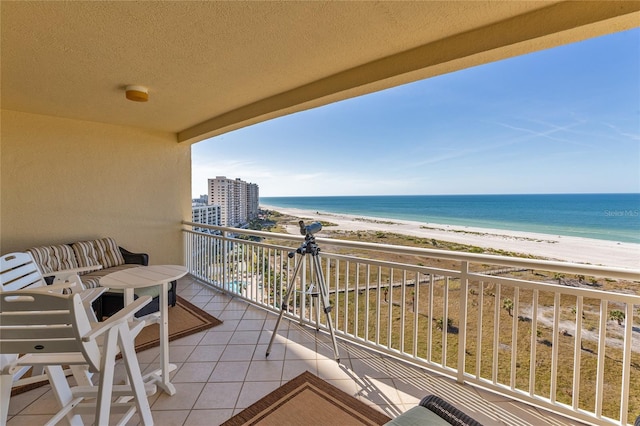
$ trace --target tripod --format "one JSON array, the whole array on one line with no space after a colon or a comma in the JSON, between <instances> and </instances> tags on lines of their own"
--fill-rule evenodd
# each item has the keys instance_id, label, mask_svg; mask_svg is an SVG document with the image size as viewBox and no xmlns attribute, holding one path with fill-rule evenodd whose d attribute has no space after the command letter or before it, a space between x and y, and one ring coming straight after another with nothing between
<instances>
[{"instance_id":1,"label":"tripod","mask_svg":"<svg viewBox=\"0 0 640 426\"><path fill-rule=\"evenodd\" d=\"M283 315L288 308L288 304L292 293L296 286L296 279L303 265L303 258L306 254L310 254L313 262L312 266L318 286L318 292L302 292L305 294L309 294L320 297L322 307L327 319L327 324L332 340L336 362L339 362L339 354L333 327L331 313L332 307L328 302L328 293L322 270L321 263L318 255L320 250L315 241L314 233L321 230L321 224L317 222L305 227L303 220L299 222L301 233L305 235L305 239L301 246L294 252L289 252L288 257L293 258L297 252L301 256L296 263L293 275L288 286L275 327L266 351L266 357L268 357ZM314 288L311 284L310 289Z\"/></svg>"}]
</instances>

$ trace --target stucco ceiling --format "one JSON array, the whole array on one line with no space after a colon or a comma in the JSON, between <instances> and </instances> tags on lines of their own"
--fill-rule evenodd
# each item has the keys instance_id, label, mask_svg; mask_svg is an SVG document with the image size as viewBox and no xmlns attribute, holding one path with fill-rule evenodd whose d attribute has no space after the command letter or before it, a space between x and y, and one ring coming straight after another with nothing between
<instances>
[{"instance_id":1,"label":"stucco ceiling","mask_svg":"<svg viewBox=\"0 0 640 426\"><path fill-rule=\"evenodd\" d=\"M263 120L458 69L621 30L640 26L640 1L586 2L534 1L313 2L309 2L79 1L1 1L1 108L175 133L178 141L193 142ZM123 88L130 83L149 87L149 103L136 103L125 100Z\"/></svg>"}]
</instances>

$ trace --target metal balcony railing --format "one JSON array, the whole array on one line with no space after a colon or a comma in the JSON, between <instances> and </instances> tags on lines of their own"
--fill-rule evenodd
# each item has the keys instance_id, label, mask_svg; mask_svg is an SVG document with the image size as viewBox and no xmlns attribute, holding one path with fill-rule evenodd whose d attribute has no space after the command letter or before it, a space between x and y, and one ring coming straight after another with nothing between
<instances>
[{"instance_id":1,"label":"metal balcony railing","mask_svg":"<svg viewBox=\"0 0 640 426\"><path fill-rule=\"evenodd\" d=\"M317 238L321 250L320 259L331 305L335 336L456 378L460 383L469 383L588 423L627 425L640 413L640 271L635 270L510 257ZM278 314L296 262L303 262L295 284L296 291L285 316L326 331L326 317L320 310L320 302L307 291L313 286L313 264L307 256L294 253L305 237L184 222L186 265L192 276ZM616 291L603 291L596 287L618 283Z\"/></svg>"}]
</instances>

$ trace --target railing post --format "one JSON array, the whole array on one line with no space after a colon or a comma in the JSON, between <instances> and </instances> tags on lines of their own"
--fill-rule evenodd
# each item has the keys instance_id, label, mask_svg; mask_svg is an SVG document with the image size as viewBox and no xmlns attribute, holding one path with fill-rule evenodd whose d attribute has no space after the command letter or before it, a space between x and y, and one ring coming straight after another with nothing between
<instances>
[{"instance_id":1,"label":"railing post","mask_svg":"<svg viewBox=\"0 0 640 426\"><path fill-rule=\"evenodd\" d=\"M468 284L469 264L468 260L461 262L460 306L460 322L458 332L458 351L457 374L457 379L458 383L464 383L465 364L466 338L467 310L467 302L469 282Z\"/></svg>"},{"instance_id":2,"label":"railing post","mask_svg":"<svg viewBox=\"0 0 640 426\"><path fill-rule=\"evenodd\" d=\"M222 257L223 261L222 276L223 281L222 284L222 288L228 291L229 290L228 281L228 267L229 263L228 256L228 244L229 244L227 231L223 231L222 234L223 239L222 240Z\"/></svg>"}]
</instances>

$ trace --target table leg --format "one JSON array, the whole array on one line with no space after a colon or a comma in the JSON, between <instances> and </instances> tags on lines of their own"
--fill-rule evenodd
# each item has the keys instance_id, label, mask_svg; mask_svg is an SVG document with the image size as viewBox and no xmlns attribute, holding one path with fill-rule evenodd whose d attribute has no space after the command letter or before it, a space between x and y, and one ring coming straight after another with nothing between
<instances>
[{"instance_id":1,"label":"table leg","mask_svg":"<svg viewBox=\"0 0 640 426\"><path fill-rule=\"evenodd\" d=\"M146 375L143 378L145 382L154 384L161 388L166 393L171 396L175 395L176 391L175 387L169 380L170 372L175 370L176 366L169 363L169 343L168 320L168 282L160 285L161 289L159 298L160 312L159 330L160 350L160 369ZM125 289L125 304L132 303L134 298L134 291L132 287Z\"/></svg>"},{"instance_id":2,"label":"table leg","mask_svg":"<svg viewBox=\"0 0 640 426\"><path fill-rule=\"evenodd\" d=\"M134 302L134 289L132 288L127 288L125 289L124 290L124 305L125 307Z\"/></svg>"},{"instance_id":3,"label":"table leg","mask_svg":"<svg viewBox=\"0 0 640 426\"><path fill-rule=\"evenodd\" d=\"M169 361L169 343L168 320L168 283L164 282L161 286L161 290L159 299L160 307L160 350L161 376L157 385L169 395L173 396L176 392L175 386L170 382L169 377L170 371L174 370L176 366L170 366Z\"/></svg>"}]
</instances>

